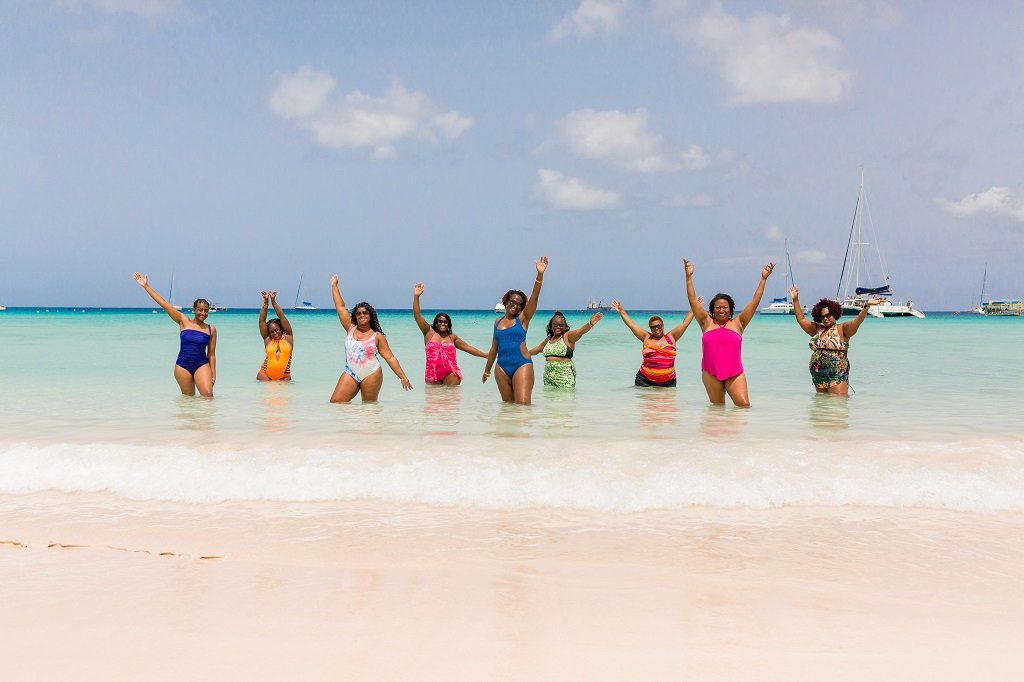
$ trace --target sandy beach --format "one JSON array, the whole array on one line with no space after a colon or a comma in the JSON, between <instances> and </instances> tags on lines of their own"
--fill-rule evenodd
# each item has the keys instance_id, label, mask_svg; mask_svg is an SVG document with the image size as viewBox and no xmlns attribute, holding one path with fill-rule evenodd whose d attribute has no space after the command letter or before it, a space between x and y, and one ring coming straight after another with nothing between
<instances>
[{"instance_id":1,"label":"sandy beach","mask_svg":"<svg viewBox=\"0 0 1024 682\"><path fill-rule=\"evenodd\" d=\"M750 511L712 509L621 515L555 510L490 511L360 503L299 505L128 503L99 495L38 494L5 497L0 549L3 648L10 679L168 679L189 676L236 679L722 679L1007 678L1024 668L1017 644L1024 634L1024 574L1024 516L919 510L805 508Z\"/></svg>"}]
</instances>

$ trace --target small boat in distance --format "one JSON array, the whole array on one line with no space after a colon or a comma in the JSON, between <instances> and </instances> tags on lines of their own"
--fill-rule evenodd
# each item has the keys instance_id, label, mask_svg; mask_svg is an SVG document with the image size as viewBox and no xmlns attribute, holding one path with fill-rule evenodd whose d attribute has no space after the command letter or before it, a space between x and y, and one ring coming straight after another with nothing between
<instances>
[{"instance_id":1,"label":"small boat in distance","mask_svg":"<svg viewBox=\"0 0 1024 682\"><path fill-rule=\"evenodd\" d=\"M0 305L0 311L4 311L7 309L5 305L1 304Z\"/></svg>"},{"instance_id":2,"label":"small boat in distance","mask_svg":"<svg viewBox=\"0 0 1024 682\"><path fill-rule=\"evenodd\" d=\"M581 312L589 313L593 314L599 312L603 313L609 311L610 307L602 300L589 299L585 308Z\"/></svg>"},{"instance_id":3,"label":"small boat in distance","mask_svg":"<svg viewBox=\"0 0 1024 682\"><path fill-rule=\"evenodd\" d=\"M770 304L760 309L758 314L769 315L795 315L795 309L789 297L789 288L795 286L795 281L792 270L790 255L788 249L788 238L784 243L786 266L784 285L786 293L785 296L772 299ZM804 314L808 313L805 305L803 309Z\"/></svg>"},{"instance_id":4,"label":"small boat in distance","mask_svg":"<svg viewBox=\"0 0 1024 682\"><path fill-rule=\"evenodd\" d=\"M979 305L973 312L985 316L1021 316L1024 312L1024 301L1018 300L992 300L986 301L985 297L987 282L987 262L984 271L981 293L979 297Z\"/></svg>"},{"instance_id":5,"label":"small boat in distance","mask_svg":"<svg viewBox=\"0 0 1024 682\"><path fill-rule=\"evenodd\" d=\"M499 301L494 307L494 314L505 314L506 309L503 303Z\"/></svg>"},{"instance_id":6,"label":"small boat in distance","mask_svg":"<svg viewBox=\"0 0 1024 682\"><path fill-rule=\"evenodd\" d=\"M226 306L222 306L216 303L210 303L209 311L210 313L217 312L224 312L230 310Z\"/></svg>"},{"instance_id":7,"label":"small boat in distance","mask_svg":"<svg viewBox=\"0 0 1024 682\"><path fill-rule=\"evenodd\" d=\"M859 192L842 271L836 294L837 300L841 297L843 314L858 315L872 297L880 297L884 299L882 303L868 307L868 314L876 318L893 317L910 317L925 318L924 313L914 307L913 301L909 300L904 303L893 302L890 278L887 272L877 243L864 241L863 218L866 212L871 236L876 237L867 203L864 181L864 172L862 168ZM864 265L863 252L865 246L874 246L874 250L880 266L880 277L884 282L883 286L865 287L860 286L862 269ZM879 275L875 275L877 283Z\"/></svg>"},{"instance_id":8,"label":"small boat in distance","mask_svg":"<svg viewBox=\"0 0 1024 682\"><path fill-rule=\"evenodd\" d=\"M318 308L309 301L304 299L303 292L303 286L304 272L301 273L293 305L293 310L299 311L303 310L312 311L318 310Z\"/></svg>"}]
</instances>

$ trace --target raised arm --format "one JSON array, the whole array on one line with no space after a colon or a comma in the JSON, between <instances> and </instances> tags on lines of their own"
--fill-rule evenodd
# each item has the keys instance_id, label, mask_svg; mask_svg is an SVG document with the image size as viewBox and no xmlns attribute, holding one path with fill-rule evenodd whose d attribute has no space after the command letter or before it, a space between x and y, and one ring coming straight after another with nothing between
<instances>
[{"instance_id":1,"label":"raised arm","mask_svg":"<svg viewBox=\"0 0 1024 682\"><path fill-rule=\"evenodd\" d=\"M386 362L400 380L404 390L408 391L413 389L412 384L402 369L398 360L391 350L386 338L383 334L377 334L378 349L378 353Z\"/></svg>"},{"instance_id":2,"label":"raised arm","mask_svg":"<svg viewBox=\"0 0 1024 682\"><path fill-rule=\"evenodd\" d=\"M133 276L135 280L158 305L180 326L184 326L187 316L179 310L177 310L149 285L148 280L148 276L135 271Z\"/></svg>"},{"instance_id":3,"label":"raised arm","mask_svg":"<svg viewBox=\"0 0 1024 682\"><path fill-rule=\"evenodd\" d=\"M414 294L412 311L414 315L415 320L423 335L426 336L430 330L430 326L421 313L420 302L420 298L425 288L424 283L420 282L414 285Z\"/></svg>"},{"instance_id":4,"label":"raised arm","mask_svg":"<svg viewBox=\"0 0 1024 682\"><path fill-rule=\"evenodd\" d=\"M612 309L619 313L622 320L637 338L641 341L645 341L649 335L649 333L634 323L622 306L620 300L613 300L611 304Z\"/></svg>"},{"instance_id":5,"label":"raised arm","mask_svg":"<svg viewBox=\"0 0 1024 682\"><path fill-rule=\"evenodd\" d=\"M694 265L684 258L683 260L685 276L686 290L687 297L691 312L703 330L708 318L708 313L703 309L702 300L696 294L693 282Z\"/></svg>"},{"instance_id":6,"label":"raised arm","mask_svg":"<svg viewBox=\"0 0 1024 682\"><path fill-rule=\"evenodd\" d=\"M496 339L492 339L491 347L487 354L485 368L482 377L482 383L485 383L491 374L492 367L496 359L498 347Z\"/></svg>"},{"instance_id":7,"label":"raised arm","mask_svg":"<svg viewBox=\"0 0 1024 682\"><path fill-rule=\"evenodd\" d=\"M266 324L269 301L269 293L266 291L260 291L263 300L260 311L258 323L261 336L265 341L269 336L269 331Z\"/></svg>"},{"instance_id":8,"label":"raised arm","mask_svg":"<svg viewBox=\"0 0 1024 682\"><path fill-rule=\"evenodd\" d=\"M524 310L521 314L521 322L524 328L528 327L529 322L536 311L543 282L544 273L548 265L548 257L542 256L539 260L535 262L536 270L536 276L533 288Z\"/></svg>"},{"instance_id":9,"label":"raised arm","mask_svg":"<svg viewBox=\"0 0 1024 682\"><path fill-rule=\"evenodd\" d=\"M588 322L576 329L568 332L567 337L570 342L574 344L579 341L580 338L594 328L599 321L603 318L603 314L599 312L593 314Z\"/></svg>"},{"instance_id":10,"label":"raised arm","mask_svg":"<svg viewBox=\"0 0 1024 682\"><path fill-rule=\"evenodd\" d=\"M340 292L338 283L339 279L336 273L331 279L332 298L340 321L343 327L347 332L352 325L351 317Z\"/></svg>"},{"instance_id":11,"label":"raised arm","mask_svg":"<svg viewBox=\"0 0 1024 682\"><path fill-rule=\"evenodd\" d=\"M457 349L480 358L486 358L488 354L467 343L457 336L452 333L453 342Z\"/></svg>"},{"instance_id":12,"label":"raised arm","mask_svg":"<svg viewBox=\"0 0 1024 682\"><path fill-rule=\"evenodd\" d=\"M270 291L268 294L276 315L279 319L282 327L282 333L290 337L294 336L292 328L283 311L279 305L276 299L278 292L274 291Z\"/></svg>"},{"instance_id":13,"label":"raised arm","mask_svg":"<svg viewBox=\"0 0 1024 682\"><path fill-rule=\"evenodd\" d=\"M759 282L752 298L741 312L738 318L741 329L746 327L752 320L756 312L762 298L767 280L775 267L775 263L768 263L762 270Z\"/></svg>"},{"instance_id":14,"label":"raised arm","mask_svg":"<svg viewBox=\"0 0 1024 682\"><path fill-rule=\"evenodd\" d=\"M790 295L794 308L794 314L797 322L803 331L812 336L816 333L817 327L812 320L808 320L803 312L802 307L798 299L798 288L794 286L790 290Z\"/></svg>"},{"instance_id":15,"label":"raised arm","mask_svg":"<svg viewBox=\"0 0 1024 682\"><path fill-rule=\"evenodd\" d=\"M874 297L868 301L853 320L841 324L840 330L843 336L848 339L855 335L866 318L868 310L871 306L879 304L883 302L883 298Z\"/></svg>"},{"instance_id":16,"label":"raised arm","mask_svg":"<svg viewBox=\"0 0 1024 682\"><path fill-rule=\"evenodd\" d=\"M694 318L692 310L688 311L682 322L668 332L676 342L680 339ZM704 297L697 297L698 309L703 310Z\"/></svg>"}]
</instances>

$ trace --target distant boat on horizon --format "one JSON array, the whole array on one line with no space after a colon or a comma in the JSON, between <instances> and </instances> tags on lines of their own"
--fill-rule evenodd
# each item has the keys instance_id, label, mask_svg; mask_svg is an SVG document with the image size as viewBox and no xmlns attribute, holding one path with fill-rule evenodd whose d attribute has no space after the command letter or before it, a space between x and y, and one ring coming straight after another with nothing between
<instances>
[{"instance_id":1,"label":"distant boat on horizon","mask_svg":"<svg viewBox=\"0 0 1024 682\"><path fill-rule=\"evenodd\" d=\"M863 169L862 167L859 191L842 271L836 294L837 299L842 291L842 308L844 314L858 315L872 297L883 297L883 303L870 306L867 313L875 318L896 317L910 317L925 318L924 313L914 307L913 301L909 300L904 303L895 303L890 299L893 295L890 278L886 271L885 264L877 243L864 241L863 216L867 212L871 236L876 235L867 204ZM873 246L878 259L884 284L880 286L861 287L861 275L864 246ZM849 293L852 286L853 294Z\"/></svg>"},{"instance_id":2,"label":"distant boat on horizon","mask_svg":"<svg viewBox=\"0 0 1024 682\"><path fill-rule=\"evenodd\" d=\"M494 307L494 314L505 314L506 308L503 303L499 301Z\"/></svg>"},{"instance_id":3,"label":"distant boat on horizon","mask_svg":"<svg viewBox=\"0 0 1024 682\"><path fill-rule=\"evenodd\" d=\"M304 272L301 273L293 305L293 310L300 311L305 310L314 311L319 309L309 301L303 299L303 286Z\"/></svg>"},{"instance_id":4,"label":"distant boat on horizon","mask_svg":"<svg viewBox=\"0 0 1024 682\"><path fill-rule=\"evenodd\" d=\"M1021 316L1024 312L1024 301L1007 299L1001 300L992 300L986 301L985 296L987 284L987 262L983 274L983 280L981 292L979 299L979 305L973 312L985 316Z\"/></svg>"},{"instance_id":5,"label":"distant boat on horizon","mask_svg":"<svg viewBox=\"0 0 1024 682\"><path fill-rule=\"evenodd\" d=\"M602 300L589 299L585 308L581 312L589 313L593 314L599 312L603 313L609 311L610 307Z\"/></svg>"},{"instance_id":6,"label":"distant boat on horizon","mask_svg":"<svg viewBox=\"0 0 1024 682\"><path fill-rule=\"evenodd\" d=\"M792 271L790 256L788 249L788 237L784 242L784 249L786 265L786 275L784 283L785 293L784 297L773 298L770 304L760 309L758 314L771 315L795 315L795 308L789 297L789 288L796 286ZM808 313L805 305L803 309L804 314Z\"/></svg>"}]
</instances>

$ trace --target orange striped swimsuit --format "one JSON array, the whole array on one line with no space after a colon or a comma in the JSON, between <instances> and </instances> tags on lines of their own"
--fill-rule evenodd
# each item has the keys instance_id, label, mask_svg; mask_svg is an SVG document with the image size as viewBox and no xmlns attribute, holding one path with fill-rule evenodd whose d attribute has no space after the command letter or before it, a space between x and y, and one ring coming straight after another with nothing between
<instances>
[{"instance_id":1,"label":"orange striped swimsuit","mask_svg":"<svg viewBox=\"0 0 1024 682\"><path fill-rule=\"evenodd\" d=\"M675 363L677 352L675 342L671 334L666 334L661 338L665 340L663 345L655 345L653 337L649 336L644 342L642 352L643 362L639 372L643 377L656 384L663 384L676 378Z\"/></svg>"}]
</instances>

